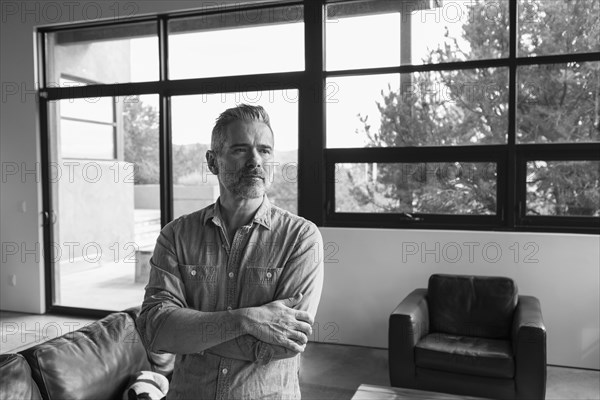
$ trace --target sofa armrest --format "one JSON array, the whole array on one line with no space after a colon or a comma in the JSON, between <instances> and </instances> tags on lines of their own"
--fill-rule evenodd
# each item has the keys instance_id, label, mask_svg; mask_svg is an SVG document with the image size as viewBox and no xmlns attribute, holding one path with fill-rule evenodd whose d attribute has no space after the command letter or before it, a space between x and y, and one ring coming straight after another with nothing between
<instances>
[{"instance_id":1,"label":"sofa armrest","mask_svg":"<svg viewBox=\"0 0 600 400\"><path fill-rule=\"evenodd\" d=\"M31 370L25 359L21 354L8 353L6 354L0 354L0 399L41 400L42 398L39 389L37 385L31 376Z\"/></svg>"},{"instance_id":2,"label":"sofa armrest","mask_svg":"<svg viewBox=\"0 0 600 400\"><path fill-rule=\"evenodd\" d=\"M512 338L516 367L515 375L517 394L517 398L538 399L544 399L546 388L546 330L543 319L540 302L536 297L519 295L519 299L513 321Z\"/></svg>"},{"instance_id":3,"label":"sofa armrest","mask_svg":"<svg viewBox=\"0 0 600 400\"><path fill-rule=\"evenodd\" d=\"M84 327L24 350L20 353L25 357L31 369L31 374L44 399L120 399L130 380L138 371L150 369L146 351L135 328L133 319L127 313L120 312L109 315Z\"/></svg>"},{"instance_id":4,"label":"sofa armrest","mask_svg":"<svg viewBox=\"0 0 600 400\"><path fill-rule=\"evenodd\" d=\"M411 387L414 381L415 370L414 353L414 347L419 340L429 332L429 315L427 301L427 289L416 289L407 296L396 308L392 313L389 320L388 341L389 365L390 378L391 386Z\"/></svg>"}]
</instances>

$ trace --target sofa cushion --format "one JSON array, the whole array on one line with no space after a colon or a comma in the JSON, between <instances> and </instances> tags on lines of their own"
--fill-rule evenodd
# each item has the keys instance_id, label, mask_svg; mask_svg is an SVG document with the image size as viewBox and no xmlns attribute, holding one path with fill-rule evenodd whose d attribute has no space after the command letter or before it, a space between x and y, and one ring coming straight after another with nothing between
<instances>
[{"instance_id":1,"label":"sofa cushion","mask_svg":"<svg viewBox=\"0 0 600 400\"><path fill-rule=\"evenodd\" d=\"M38 400L42 398L39 390L36 384L31 377L31 369L21 354L0 354L0 399Z\"/></svg>"},{"instance_id":2,"label":"sofa cushion","mask_svg":"<svg viewBox=\"0 0 600 400\"><path fill-rule=\"evenodd\" d=\"M518 301L518 291L516 285L510 278L498 277L451 275L435 274L430 277L429 281L427 298L430 316L430 332L439 332L462 336L467 336L497 339L509 339L511 331L513 315Z\"/></svg>"},{"instance_id":3,"label":"sofa cushion","mask_svg":"<svg viewBox=\"0 0 600 400\"><path fill-rule=\"evenodd\" d=\"M458 373L499 378L513 378L515 370L511 342L507 340L503 340L467 337L437 333L426 335L415 346L415 363L418 367Z\"/></svg>"},{"instance_id":4,"label":"sofa cushion","mask_svg":"<svg viewBox=\"0 0 600 400\"><path fill-rule=\"evenodd\" d=\"M131 377L141 370L146 370L150 368L145 349L135 327L133 319L126 312L115 313L82 328L33 347L22 352L32 369L32 375L45 399L120 399Z\"/></svg>"}]
</instances>

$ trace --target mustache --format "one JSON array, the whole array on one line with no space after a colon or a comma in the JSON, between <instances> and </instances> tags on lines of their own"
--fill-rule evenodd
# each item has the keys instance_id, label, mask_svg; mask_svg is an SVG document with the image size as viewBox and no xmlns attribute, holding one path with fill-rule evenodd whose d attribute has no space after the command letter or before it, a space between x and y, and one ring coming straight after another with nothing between
<instances>
[{"instance_id":1,"label":"mustache","mask_svg":"<svg viewBox=\"0 0 600 400\"><path fill-rule=\"evenodd\" d=\"M263 179L265 179L266 175L265 171L261 168L254 168L252 169L244 170L241 175L244 177L257 177Z\"/></svg>"}]
</instances>

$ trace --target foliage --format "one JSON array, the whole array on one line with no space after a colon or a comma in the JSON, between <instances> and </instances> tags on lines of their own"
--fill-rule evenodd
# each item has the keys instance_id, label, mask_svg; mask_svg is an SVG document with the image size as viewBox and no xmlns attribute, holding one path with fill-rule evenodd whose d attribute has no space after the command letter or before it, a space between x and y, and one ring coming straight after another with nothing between
<instances>
[{"instance_id":1,"label":"foliage","mask_svg":"<svg viewBox=\"0 0 600 400\"><path fill-rule=\"evenodd\" d=\"M134 184L158 184L160 175L159 158L159 149L158 136L159 122L158 113L149 105L144 104L140 101L134 102L129 102L125 101L123 105L124 154L125 161L133 163L135 167Z\"/></svg>"},{"instance_id":2,"label":"foliage","mask_svg":"<svg viewBox=\"0 0 600 400\"><path fill-rule=\"evenodd\" d=\"M370 147L440 146L488 144L505 144L508 130L508 68L498 67L444 71L433 71L401 76L400 88L387 87L377 105L380 115L380 128L373 132L367 117L359 116ZM336 207L338 211L475 214L490 214L496 212L496 185L495 168L486 163L473 163L453 166L463 172L449 179L440 179L440 174L449 168L451 164L378 164L365 173L363 165L343 168L341 188L347 187L347 192L336 189ZM517 129L517 143L530 143L598 141L600 129L600 62L534 65L518 68ZM598 2L567 0L546 1L536 0L519 0L520 55L542 55L583 51L598 51L600 27ZM539 192L536 202L528 201L528 211L550 213L554 215L589 215L600 211L598 173L598 163L589 163L586 168L567 163L555 168L537 169L533 172ZM445 44L431 50L424 63L451 62L475 59L507 57L509 49L508 2L494 2L498 14L490 15L489 1L474 1L470 10L471 14L463 26L461 38L451 38L447 30Z\"/></svg>"}]
</instances>

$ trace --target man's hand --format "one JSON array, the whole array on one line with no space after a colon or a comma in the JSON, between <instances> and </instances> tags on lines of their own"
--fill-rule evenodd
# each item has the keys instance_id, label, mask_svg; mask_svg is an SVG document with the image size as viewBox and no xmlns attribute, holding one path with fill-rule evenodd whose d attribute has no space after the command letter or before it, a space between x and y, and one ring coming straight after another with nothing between
<instances>
[{"instance_id":1,"label":"man's hand","mask_svg":"<svg viewBox=\"0 0 600 400\"><path fill-rule=\"evenodd\" d=\"M302 293L284 300L277 300L259 307L249 308L247 315L249 323L247 329L248 333L260 340L270 344L282 346L291 350L297 353L303 352L308 341L308 336L312 335L312 326L314 319L308 312L294 309L294 307L302 300Z\"/></svg>"}]
</instances>

